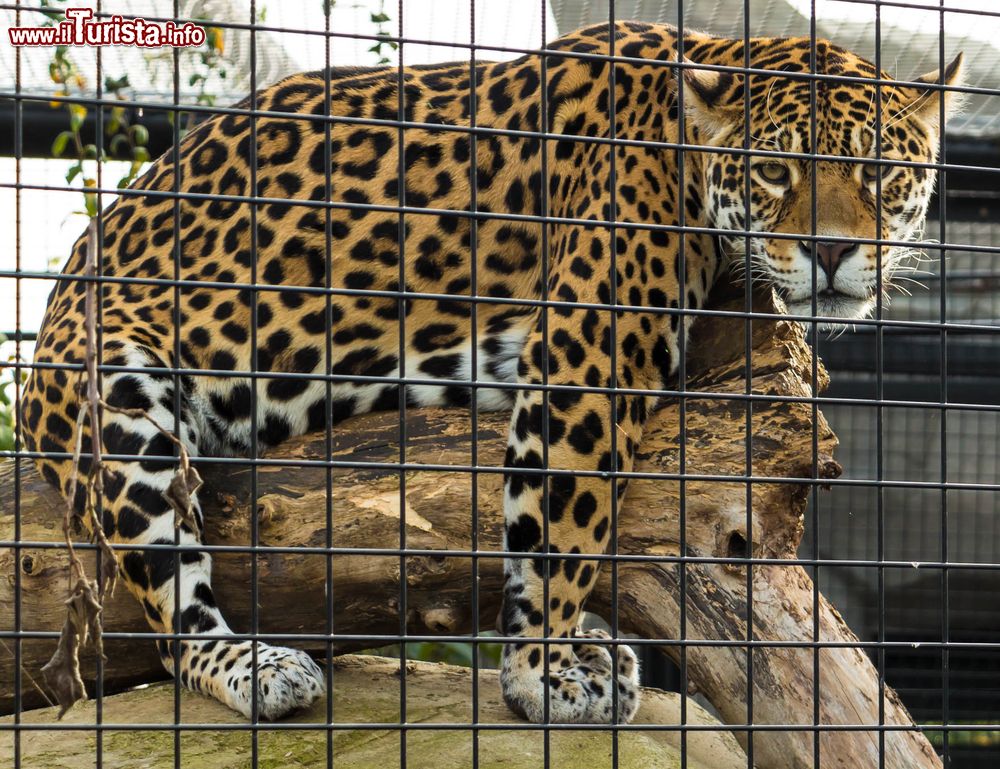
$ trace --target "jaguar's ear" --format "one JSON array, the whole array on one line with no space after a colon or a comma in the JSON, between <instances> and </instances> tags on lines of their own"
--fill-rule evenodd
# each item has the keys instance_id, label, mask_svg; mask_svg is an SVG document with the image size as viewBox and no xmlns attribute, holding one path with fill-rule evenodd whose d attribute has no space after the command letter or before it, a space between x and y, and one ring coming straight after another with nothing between
<instances>
[{"instance_id":1,"label":"jaguar's ear","mask_svg":"<svg viewBox=\"0 0 1000 769\"><path fill-rule=\"evenodd\" d=\"M903 90L909 98L906 107L906 111L936 126L941 116L941 98L944 94L944 116L946 120L960 108L964 94L937 88L927 88L911 87ZM944 69L943 74L938 68L915 79L914 82L935 86L941 85L950 86L962 85L963 53L959 53Z\"/></svg>"},{"instance_id":2,"label":"jaguar's ear","mask_svg":"<svg viewBox=\"0 0 1000 769\"><path fill-rule=\"evenodd\" d=\"M682 67L683 96L685 115L699 130L702 139L711 144L725 133L741 124L743 116L742 93L742 78L739 79L732 73L700 68L693 62L683 56L679 61L686 66Z\"/></svg>"}]
</instances>

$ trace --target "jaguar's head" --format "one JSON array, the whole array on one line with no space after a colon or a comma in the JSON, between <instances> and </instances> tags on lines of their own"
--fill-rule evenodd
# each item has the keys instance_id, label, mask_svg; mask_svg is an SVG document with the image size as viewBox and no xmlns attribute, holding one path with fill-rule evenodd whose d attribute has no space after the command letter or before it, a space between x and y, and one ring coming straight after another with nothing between
<instances>
[{"instance_id":1,"label":"jaguar's head","mask_svg":"<svg viewBox=\"0 0 1000 769\"><path fill-rule=\"evenodd\" d=\"M787 153L791 156L703 152L701 161L708 226L757 233L721 237L718 243L736 270L749 265L754 279L768 280L779 290L792 314L813 316L813 290L817 315L832 319L856 319L872 314L878 294L892 287L894 274L914 248L907 244L920 238L937 171L916 164L935 163L943 122L956 106L955 94L935 86L960 82L961 54L943 69L915 79L910 87L883 82L876 93L874 65L823 40L816 44L815 72L850 79L830 80L810 78L810 42L809 38L753 40L751 67L776 71L775 75L750 75L748 90L741 74L685 67L685 112L699 143L720 147L744 148L748 139L751 152ZM745 100L749 97L749 127L746 131ZM791 78L785 73L806 73L806 78ZM744 222L747 207L751 217L749 229ZM732 65L743 66L742 54ZM815 152L819 158L801 157Z\"/></svg>"}]
</instances>

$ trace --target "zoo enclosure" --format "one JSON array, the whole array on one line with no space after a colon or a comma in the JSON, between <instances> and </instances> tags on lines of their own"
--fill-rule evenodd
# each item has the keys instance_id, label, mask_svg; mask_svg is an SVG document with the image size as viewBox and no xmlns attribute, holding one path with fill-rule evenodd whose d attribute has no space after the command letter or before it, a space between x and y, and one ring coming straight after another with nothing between
<instances>
[{"instance_id":1,"label":"zoo enclosure","mask_svg":"<svg viewBox=\"0 0 1000 769\"><path fill-rule=\"evenodd\" d=\"M972 18L987 24L999 16L985 5L844 0L821 4L824 16L808 3L771 2L565 2L551 3L559 31L626 18L648 19L730 35L794 33L828 37L886 66L891 61L897 78L944 65L960 39L970 61L969 105L942 142L940 190L931 207L929 256L928 292L879 307L877 318L834 340L818 337L815 348L831 373L832 385L819 404L841 438L845 480L826 493L814 492L802 557L820 588L844 611L888 683L895 686L918 721L937 735L937 746L952 767L990 766L999 758L995 735L1000 716L1000 680L996 612L982 596L992 594L998 567L996 512L998 437L997 423L997 193L998 144L996 83L988 77L997 60L996 47L978 37L949 32ZM3 86L4 150L16 158L16 177L1 180L22 212L24 196L42 187L20 172L22 157L45 153L58 134L49 101L86 104L89 108L82 132L92 123L100 136L108 120L101 95L56 97L23 79L35 52L18 53L14 78ZM316 29L291 30L259 16L258 3L250 3L244 17L211 21L243 50L247 91L272 81L258 72L266 47L284 36L321 39L328 51L344 40L363 40L402 67L412 46L436 42L405 35L406 1L368 34ZM148 127L150 154L154 157L181 134L181 121L167 118L184 111L195 121L222 106L202 104L183 88L179 72L169 89L130 94L114 105L145 112L138 122ZM0 281L18 287L50 276L22 267L19 229L10 236ZM939 30L912 35L890 19L905 8L938 15ZM15 380L32 366L25 355L34 328L9 328L15 359L5 367ZM4 638L17 649L45 632L19 627L3 628ZM465 46L467 61L520 51L479 44ZM867 11L869 20L831 22L829 7ZM5 4L1 10L31 25L36 6ZM104 84L107 65L100 57L94 61L93 84ZM17 462L27 461L29 454L16 445L3 454ZM550 36L542 22L538 42L520 50L539 50ZM103 206L117 193L112 184L100 184ZM399 220L422 213L400 200ZM374 638L373 646L408 640L403 630L398 638ZM185 19L178 3L160 16ZM468 641L475 646L495 641L478 632ZM470 136L489 136L488 128L468 126ZM412 554L398 551L402 570ZM5 544L16 551L26 545L18 540ZM471 549L469 559L490 557ZM7 387L16 402L19 385ZM401 455L399 472L410 469ZM475 389L479 382L457 383Z\"/></svg>"}]
</instances>

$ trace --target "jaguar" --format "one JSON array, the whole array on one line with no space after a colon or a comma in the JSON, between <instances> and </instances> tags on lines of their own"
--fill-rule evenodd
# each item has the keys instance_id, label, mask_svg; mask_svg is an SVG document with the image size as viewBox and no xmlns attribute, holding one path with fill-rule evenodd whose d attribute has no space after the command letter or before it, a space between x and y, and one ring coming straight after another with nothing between
<instances>
[{"instance_id":1,"label":"jaguar","mask_svg":"<svg viewBox=\"0 0 1000 769\"><path fill-rule=\"evenodd\" d=\"M611 534L613 497L624 495L630 470L657 392L672 382L692 319L717 280L732 268L768 282L799 319L836 323L869 315L924 222L944 118L954 110L962 58L913 81L893 81L867 61L827 41L804 38L727 39L657 24L626 22L583 29L513 61L329 70L293 75L200 122L103 212L98 243L100 265L102 440L107 459L100 526L120 552L119 573L157 633L183 632L181 643L158 643L165 667L185 684L247 715L276 720L324 694L324 672L305 652L235 640L212 591L210 555L201 548L202 513L197 494L179 531L180 555L156 545L175 543L175 515L167 494L176 468L175 437L193 458L240 456L365 412L408 405L512 410L504 467L505 579L498 629L508 639L501 660L502 694L513 711L534 722L629 722L639 705L637 660L631 649L578 626L596 575ZM70 495L83 375L87 237L79 238L49 300L21 413L25 443L46 480ZM83 417L81 471L87 472L92 427ZM571 557L540 560L542 550Z\"/></svg>"}]
</instances>

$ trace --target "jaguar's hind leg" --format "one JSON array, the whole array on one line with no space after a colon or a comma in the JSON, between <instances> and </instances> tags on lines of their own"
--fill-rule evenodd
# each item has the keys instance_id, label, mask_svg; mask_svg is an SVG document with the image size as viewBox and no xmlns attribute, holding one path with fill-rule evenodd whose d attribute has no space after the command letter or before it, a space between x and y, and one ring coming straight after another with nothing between
<instances>
[{"instance_id":1,"label":"jaguar's hind leg","mask_svg":"<svg viewBox=\"0 0 1000 769\"><path fill-rule=\"evenodd\" d=\"M192 501L196 528L184 523L175 528L175 512L165 496L177 467L175 444L152 423L171 429L175 427L173 377L149 373L105 373L102 394L109 407L103 413L103 446L110 475L104 486L105 529L111 541L135 547L119 553L120 571L129 590L139 599L151 626L158 632L188 636L179 641L165 639L157 642L165 667L187 687L213 696L250 718L254 688L253 642L225 638L232 632L215 601L211 585L211 558L200 547L202 513L196 493ZM324 692L324 674L306 653L256 642L257 712L261 719L274 719L311 703ZM197 455L199 436L187 392L181 398L181 417L176 433L192 457ZM149 351L111 341L106 347L130 368L166 365ZM60 474L69 474L68 461L58 468ZM150 417L134 415L137 409Z\"/></svg>"}]
</instances>

